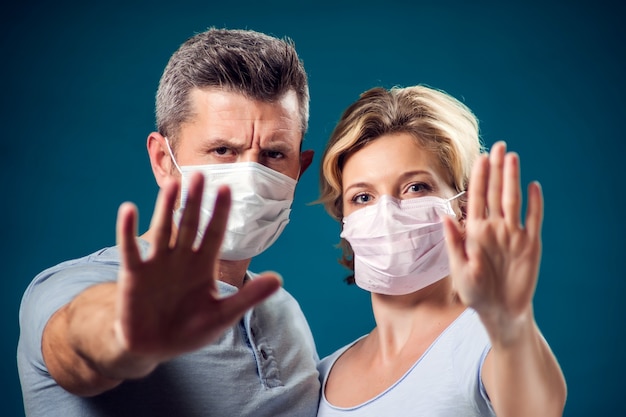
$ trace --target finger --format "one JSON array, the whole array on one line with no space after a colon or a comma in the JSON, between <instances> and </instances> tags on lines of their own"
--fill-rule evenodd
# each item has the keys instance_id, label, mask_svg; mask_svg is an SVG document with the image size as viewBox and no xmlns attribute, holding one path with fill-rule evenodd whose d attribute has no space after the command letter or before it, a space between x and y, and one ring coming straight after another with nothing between
<instances>
[{"instance_id":1,"label":"finger","mask_svg":"<svg viewBox=\"0 0 626 417\"><path fill-rule=\"evenodd\" d=\"M179 226L179 231L176 245L185 248L193 247L195 241L198 233L198 228L203 191L204 191L204 176L200 173L193 173L190 179L188 190L188 194L185 202L181 201L184 207Z\"/></svg>"},{"instance_id":2,"label":"finger","mask_svg":"<svg viewBox=\"0 0 626 417\"><path fill-rule=\"evenodd\" d=\"M451 267L466 260L466 257L464 241L462 230L456 220L449 216L443 216L443 221L445 238L447 250Z\"/></svg>"},{"instance_id":3,"label":"finger","mask_svg":"<svg viewBox=\"0 0 626 417\"><path fill-rule=\"evenodd\" d=\"M468 221L482 219L486 216L486 194L489 169L489 161L487 155L480 155L473 166L468 191Z\"/></svg>"},{"instance_id":4,"label":"finger","mask_svg":"<svg viewBox=\"0 0 626 417\"><path fill-rule=\"evenodd\" d=\"M503 193L503 207L505 222L511 227L520 227L520 215L522 200L521 186L520 181L519 158L517 154L513 152L506 154L504 166Z\"/></svg>"},{"instance_id":5,"label":"finger","mask_svg":"<svg viewBox=\"0 0 626 417\"><path fill-rule=\"evenodd\" d=\"M504 142L500 141L494 144L490 153L489 160L490 164L489 168L488 189L487 195L488 211L489 216L502 216L502 196L503 172L504 158L506 150L506 145Z\"/></svg>"},{"instance_id":6,"label":"finger","mask_svg":"<svg viewBox=\"0 0 626 417\"><path fill-rule=\"evenodd\" d=\"M222 185L218 189L211 219L205 231L199 250L203 252L209 262L213 262L218 258L220 249L226 228L231 204L231 195L229 186Z\"/></svg>"},{"instance_id":7,"label":"finger","mask_svg":"<svg viewBox=\"0 0 626 417\"><path fill-rule=\"evenodd\" d=\"M152 247L151 254L169 249L172 230L172 216L179 188L179 183L175 180L168 180L159 192L157 199L153 216L151 222L150 229L155 231L154 239L154 243Z\"/></svg>"},{"instance_id":8,"label":"finger","mask_svg":"<svg viewBox=\"0 0 626 417\"><path fill-rule=\"evenodd\" d=\"M528 189L528 200L525 223L529 236L533 241L540 238L542 224L543 220L544 204L541 185L535 181L529 184Z\"/></svg>"},{"instance_id":9,"label":"finger","mask_svg":"<svg viewBox=\"0 0 626 417\"><path fill-rule=\"evenodd\" d=\"M134 270L142 263L139 249L136 240L137 218L137 210L135 205L129 202L121 204L118 210L116 229L116 239L120 249L121 264L130 270Z\"/></svg>"},{"instance_id":10,"label":"finger","mask_svg":"<svg viewBox=\"0 0 626 417\"><path fill-rule=\"evenodd\" d=\"M266 299L278 290L282 284L282 279L278 273L265 273L247 282L237 293L223 300L223 308L222 312L224 321L231 322L235 322L248 310Z\"/></svg>"}]
</instances>

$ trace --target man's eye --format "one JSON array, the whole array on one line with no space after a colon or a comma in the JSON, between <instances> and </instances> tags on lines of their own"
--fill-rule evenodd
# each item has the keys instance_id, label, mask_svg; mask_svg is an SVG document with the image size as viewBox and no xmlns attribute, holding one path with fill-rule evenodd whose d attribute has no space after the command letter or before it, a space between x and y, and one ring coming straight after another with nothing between
<instances>
[{"instance_id":1,"label":"man's eye","mask_svg":"<svg viewBox=\"0 0 626 417\"><path fill-rule=\"evenodd\" d=\"M284 154L282 152L278 151L266 151L265 154L268 158L273 159L280 159L284 158Z\"/></svg>"},{"instance_id":2,"label":"man's eye","mask_svg":"<svg viewBox=\"0 0 626 417\"><path fill-rule=\"evenodd\" d=\"M223 146L214 149L213 152L219 155L227 155L233 152L232 151L232 150L227 147Z\"/></svg>"}]
</instances>

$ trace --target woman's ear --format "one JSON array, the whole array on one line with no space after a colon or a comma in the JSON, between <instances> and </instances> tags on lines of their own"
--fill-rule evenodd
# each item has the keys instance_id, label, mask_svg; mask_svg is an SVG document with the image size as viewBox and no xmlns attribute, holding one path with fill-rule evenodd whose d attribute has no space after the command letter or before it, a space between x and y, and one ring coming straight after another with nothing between
<instances>
[{"instance_id":1,"label":"woman's ear","mask_svg":"<svg viewBox=\"0 0 626 417\"><path fill-rule=\"evenodd\" d=\"M466 198L467 193L465 193L457 199L457 204L455 208L454 206L454 210L456 217L456 221L459 223L464 233L467 216L467 196Z\"/></svg>"},{"instance_id":2,"label":"woman's ear","mask_svg":"<svg viewBox=\"0 0 626 417\"><path fill-rule=\"evenodd\" d=\"M462 201L459 208L459 221L461 221L464 223L467 217L467 206L466 201Z\"/></svg>"},{"instance_id":3,"label":"woman's ear","mask_svg":"<svg viewBox=\"0 0 626 417\"><path fill-rule=\"evenodd\" d=\"M167 143L165 137L157 132L152 132L147 139L147 148L152 169L154 176L159 187L162 187L167 179L175 175L173 169L172 157Z\"/></svg>"}]
</instances>

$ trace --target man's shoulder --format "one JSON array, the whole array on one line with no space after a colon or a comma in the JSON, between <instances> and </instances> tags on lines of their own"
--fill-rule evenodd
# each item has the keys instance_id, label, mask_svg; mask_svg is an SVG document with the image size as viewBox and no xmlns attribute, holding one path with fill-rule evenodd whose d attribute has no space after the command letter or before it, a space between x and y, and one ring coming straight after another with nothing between
<instances>
[{"instance_id":1,"label":"man's shoulder","mask_svg":"<svg viewBox=\"0 0 626 417\"><path fill-rule=\"evenodd\" d=\"M35 281L48 276L53 275L62 271L92 264L97 263L119 264L119 252L116 246L105 247L87 255L63 261L55 265L49 267L40 272L35 278Z\"/></svg>"},{"instance_id":2,"label":"man's shoulder","mask_svg":"<svg viewBox=\"0 0 626 417\"><path fill-rule=\"evenodd\" d=\"M39 275L49 275L59 271L74 267L92 264L99 264L120 265L120 251L119 246L106 246L87 255L63 261L42 271ZM140 251L142 254L147 252L149 245L146 241L138 238L137 240Z\"/></svg>"},{"instance_id":3,"label":"man's shoulder","mask_svg":"<svg viewBox=\"0 0 626 417\"><path fill-rule=\"evenodd\" d=\"M271 296L268 300L274 303L278 303L282 302L292 304L299 309L299 304L294 297L288 290L281 286L276 292L275 294ZM248 270L246 272L248 279L254 279L261 274Z\"/></svg>"},{"instance_id":4,"label":"man's shoulder","mask_svg":"<svg viewBox=\"0 0 626 417\"><path fill-rule=\"evenodd\" d=\"M103 281L108 281L116 279L117 273L120 263L120 251L118 246L107 246L84 256L60 262L41 271L33 278L26 290L25 295L32 291L35 287L47 286L54 283L55 288L58 284L62 286L69 285L82 285L83 282L92 284ZM138 238L138 244L141 252L146 253L150 244Z\"/></svg>"}]
</instances>

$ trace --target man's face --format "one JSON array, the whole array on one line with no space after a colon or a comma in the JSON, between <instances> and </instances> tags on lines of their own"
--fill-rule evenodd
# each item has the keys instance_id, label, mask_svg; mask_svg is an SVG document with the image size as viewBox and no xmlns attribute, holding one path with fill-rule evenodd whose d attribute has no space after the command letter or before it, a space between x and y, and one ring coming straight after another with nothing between
<instances>
[{"instance_id":1,"label":"man's face","mask_svg":"<svg viewBox=\"0 0 626 417\"><path fill-rule=\"evenodd\" d=\"M295 93L290 92L277 101L270 103L250 100L241 94L212 89L205 90L195 89L189 94L195 116L188 122L182 125L176 148L176 161L181 166L241 162L257 162L297 180L300 169L300 147L302 139L297 99Z\"/></svg>"}]
</instances>

